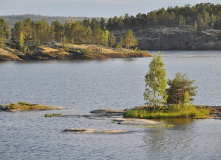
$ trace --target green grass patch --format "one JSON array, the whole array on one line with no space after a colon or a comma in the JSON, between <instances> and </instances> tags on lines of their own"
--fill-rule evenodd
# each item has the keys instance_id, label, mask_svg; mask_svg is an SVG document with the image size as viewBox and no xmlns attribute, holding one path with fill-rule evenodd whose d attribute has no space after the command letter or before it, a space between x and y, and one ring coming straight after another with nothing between
<instances>
[{"instance_id":1,"label":"green grass patch","mask_svg":"<svg viewBox=\"0 0 221 160\"><path fill-rule=\"evenodd\" d=\"M42 110L53 109L53 107L51 106L42 105L38 104L33 104L25 102L18 101L20 102L16 103L11 103L7 105L6 106L7 109L10 110L15 110L19 111L28 110L28 111L33 110Z\"/></svg>"},{"instance_id":2,"label":"green grass patch","mask_svg":"<svg viewBox=\"0 0 221 160\"><path fill-rule=\"evenodd\" d=\"M60 116L64 114L62 113L48 113L50 114L45 114L45 117L47 117Z\"/></svg>"},{"instance_id":3,"label":"green grass patch","mask_svg":"<svg viewBox=\"0 0 221 160\"><path fill-rule=\"evenodd\" d=\"M141 107L138 109L132 109L125 112L123 116L125 118L131 118L150 119L154 119L173 118L209 118L209 116L210 110L205 108L201 108L191 105L187 105L177 104L179 105L167 106L157 107L157 109L153 111L153 107L149 106Z\"/></svg>"}]
</instances>

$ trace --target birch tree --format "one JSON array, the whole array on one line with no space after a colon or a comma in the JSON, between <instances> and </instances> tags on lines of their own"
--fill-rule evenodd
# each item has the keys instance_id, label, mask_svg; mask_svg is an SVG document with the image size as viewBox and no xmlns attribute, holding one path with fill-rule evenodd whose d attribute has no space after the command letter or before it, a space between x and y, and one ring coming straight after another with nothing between
<instances>
[{"instance_id":1,"label":"birch tree","mask_svg":"<svg viewBox=\"0 0 221 160\"><path fill-rule=\"evenodd\" d=\"M156 56L155 54L152 61L149 65L149 70L145 77L146 86L144 94L144 100L146 100L146 104L155 106L154 107L154 111L155 110L156 106L158 106L162 104L162 103L166 103L167 97L167 95L165 91L167 87L166 76L166 70L164 67L164 63L162 57L162 55L159 51Z\"/></svg>"}]
</instances>

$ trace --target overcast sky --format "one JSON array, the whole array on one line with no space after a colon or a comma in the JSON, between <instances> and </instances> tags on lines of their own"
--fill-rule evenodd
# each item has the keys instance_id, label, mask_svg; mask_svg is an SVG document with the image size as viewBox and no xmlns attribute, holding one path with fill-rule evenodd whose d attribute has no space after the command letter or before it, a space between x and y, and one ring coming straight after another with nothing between
<instances>
[{"instance_id":1,"label":"overcast sky","mask_svg":"<svg viewBox=\"0 0 221 160\"><path fill-rule=\"evenodd\" d=\"M71 16L102 17L107 17L120 16L126 13L130 15L135 15L138 13L147 13L153 10L155 10L163 7L166 8L169 6L183 6L187 4L194 5L198 3L206 3L208 2L216 4L220 4L220 0L164 0L166 1L160 0L0 0L0 15L7 15L30 14L36 14L52 16Z\"/></svg>"}]
</instances>

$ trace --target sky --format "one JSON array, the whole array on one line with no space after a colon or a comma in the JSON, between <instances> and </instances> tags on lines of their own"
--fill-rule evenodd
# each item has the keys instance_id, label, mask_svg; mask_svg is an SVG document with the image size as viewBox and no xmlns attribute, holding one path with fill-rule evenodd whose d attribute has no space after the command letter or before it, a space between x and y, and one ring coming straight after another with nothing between
<instances>
[{"instance_id":1,"label":"sky","mask_svg":"<svg viewBox=\"0 0 221 160\"><path fill-rule=\"evenodd\" d=\"M175 7L176 6L183 6L187 4L194 5L198 3L208 3L221 4L219 0L163 0L105 0L0 0L0 15L13 15L30 14L34 14L50 16L85 17L103 17L107 18L117 16L125 15L126 12L130 15L136 15L139 13L143 13L147 14L148 12L162 8L166 8L169 6Z\"/></svg>"}]
</instances>

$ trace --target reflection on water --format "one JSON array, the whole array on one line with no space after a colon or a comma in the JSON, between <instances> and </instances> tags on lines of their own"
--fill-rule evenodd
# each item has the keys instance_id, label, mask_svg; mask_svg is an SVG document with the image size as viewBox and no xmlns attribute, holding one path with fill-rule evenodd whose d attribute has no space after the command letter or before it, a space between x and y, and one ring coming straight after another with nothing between
<instances>
[{"instance_id":1,"label":"reflection on water","mask_svg":"<svg viewBox=\"0 0 221 160\"><path fill-rule=\"evenodd\" d=\"M186 156L183 152L185 148L189 148L191 141L193 141L195 135L191 135L191 126L194 121L190 119L168 119L166 120L161 120L157 127L145 130L145 134L143 138L146 145L147 156L151 159L168 159L186 158Z\"/></svg>"},{"instance_id":2,"label":"reflection on water","mask_svg":"<svg viewBox=\"0 0 221 160\"><path fill-rule=\"evenodd\" d=\"M213 119L207 120L179 119L169 119L167 120L161 120L157 127L151 128L146 128L145 133L143 137L144 142L146 143L145 147L146 155L149 159L169 159L167 160L175 159L173 160L180 159L220 159L220 154L216 154L214 150L217 150L217 147L220 147L220 144L217 144L218 141L221 142L220 138L218 138L220 135L219 131L221 131L221 128L216 128L221 124L220 121L214 120ZM214 141L211 139L217 139Z\"/></svg>"}]
</instances>

